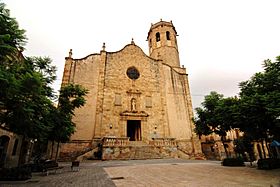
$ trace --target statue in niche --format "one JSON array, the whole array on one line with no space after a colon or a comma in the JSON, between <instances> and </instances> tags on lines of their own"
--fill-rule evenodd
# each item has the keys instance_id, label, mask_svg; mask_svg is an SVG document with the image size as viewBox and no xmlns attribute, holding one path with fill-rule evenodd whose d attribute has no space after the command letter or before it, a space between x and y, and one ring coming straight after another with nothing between
<instances>
[{"instance_id":1,"label":"statue in niche","mask_svg":"<svg viewBox=\"0 0 280 187\"><path fill-rule=\"evenodd\" d=\"M134 97L131 101L131 111L136 111L136 99Z\"/></svg>"}]
</instances>

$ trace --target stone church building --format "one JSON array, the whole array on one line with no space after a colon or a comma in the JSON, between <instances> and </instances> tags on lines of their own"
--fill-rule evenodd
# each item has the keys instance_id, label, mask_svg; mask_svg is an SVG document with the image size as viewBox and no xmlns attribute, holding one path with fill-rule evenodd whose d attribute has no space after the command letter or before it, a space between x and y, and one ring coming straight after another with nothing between
<instances>
[{"instance_id":1,"label":"stone church building","mask_svg":"<svg viewBox=\"0 0 280 187\"><path fill-rule=\"evenodd\" d=\"M62 86L68 83L80 84L88 90L86 105L80 108L75 111L74 121L76 125L76 131L72 136L70 141L61 145L60 152L60 158L92 158L100 156L103 160L110 159L133 159L174 157L195 158L201 157L201 147L200 142L197 136L193 131L194 125L192 121L193 113L187 73L185 68L180 66L179 53L176 36L178 35L172 22L161 21L151 25L147 38L149 49L149 55L146 55L140 47L136 45L133 41L120 50L115 52L107 52L104 43L100 53L94 53L80 59L72 59L72 49L66 58Z\"/></svg>"}]
</instances>

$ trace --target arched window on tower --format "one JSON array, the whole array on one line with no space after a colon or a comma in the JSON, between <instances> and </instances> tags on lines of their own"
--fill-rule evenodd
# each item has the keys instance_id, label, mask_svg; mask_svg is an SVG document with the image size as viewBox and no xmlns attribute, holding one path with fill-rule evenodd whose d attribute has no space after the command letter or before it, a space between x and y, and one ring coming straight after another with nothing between
<instances>
[{"instance_id":1,"label":"arched window on tower","mask_svg":"<svg viewBox=\"0 0 280 187\"><path fill-rule=\"evenodd\" d=\"M166 39L169 40L170 40L170 32L168 31L166 31Z\"/></svg>"},{"instance_id":2,"label":"arched window on tower","mask_svg":"<svg viewBox=\"0 0 280 187\"><path fill-rule=\"evenodd\" d=\"M156 42L159 42L160 40L160 33L158 31L156 34Z\"/></svg>"}]
</instances>

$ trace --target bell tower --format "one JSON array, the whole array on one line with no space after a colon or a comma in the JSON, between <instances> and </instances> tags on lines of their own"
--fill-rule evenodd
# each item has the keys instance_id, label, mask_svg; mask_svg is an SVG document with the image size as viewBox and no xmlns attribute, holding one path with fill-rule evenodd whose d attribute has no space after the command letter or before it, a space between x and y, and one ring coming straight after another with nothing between
<instances>
[{"instance_id":1,"label":"bell tower","mask_svg":"<svg viewBox=\"0 0 280 187\"><path fill-rule=\"evenodd\" d=\"M174 26L173 25L172 21L168 22L160 20L160 22L151 25L151 27L148 33L148 37L147 38L149 46L149 53L152 58L159 59L163 60L164 62L165 63L173 67L180 67L179 55L176 37L177 33Z\"/></svg>"}]
</instances>

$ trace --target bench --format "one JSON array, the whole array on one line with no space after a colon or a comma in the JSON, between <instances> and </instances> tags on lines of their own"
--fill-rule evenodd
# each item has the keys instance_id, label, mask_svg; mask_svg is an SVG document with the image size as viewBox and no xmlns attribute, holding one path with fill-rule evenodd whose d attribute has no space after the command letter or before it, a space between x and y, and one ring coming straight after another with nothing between
<instances>
[{"instance_id":1,"label":"bench","mask_svg":"<svg viewBox=\"0 0 280 187\"><path fill-rule=\"evenodd\" d=\"M79 171L79 166L80 162L78 161L72 161L71 170L74 171Z\"/></svg>"},{"instance_id":2,"label":"bench","mask_svg":"<svg viewBox=\"0 0 280 187\"><path fill-rule=\"evenodd\" d=\"M63 166L58 166L56 167L52 167L44 168L42 172L44 173L42 174L46 174L48 176L51 171L54 171L55 175L57 171L60 171L60 174L62 169L63 169Z\"/></svg>"},{"instance_id":3,"label":"bench","mask_svg":"<svg viewBox=\"0 0 280 187\"><path fill-rule=\"evenodd\" d=\"M44 174L48 175L51 171L55 171L53 172L56 173L58 171L62 172L61 171L63 167L62 166L58 166L58 163L54 160L47 160L43 162L42 165L41 164L43 174Z\"/></svg>"}]
</instances>

